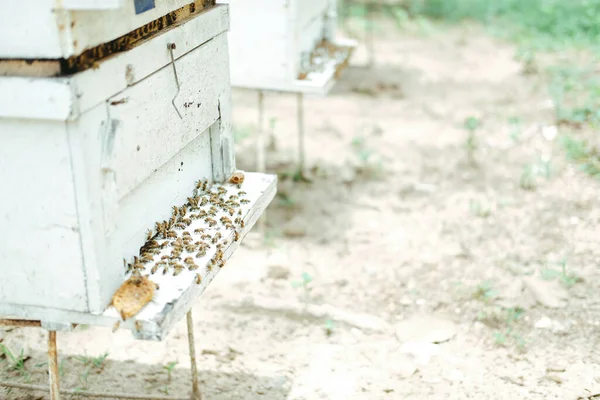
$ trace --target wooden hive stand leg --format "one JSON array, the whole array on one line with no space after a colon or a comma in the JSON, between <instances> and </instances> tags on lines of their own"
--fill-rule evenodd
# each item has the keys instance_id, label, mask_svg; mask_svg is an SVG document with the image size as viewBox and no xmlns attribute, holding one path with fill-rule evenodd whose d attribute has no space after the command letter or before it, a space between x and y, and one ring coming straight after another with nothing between
<instances>
[{"instance_id":1,"label":"wooden hive stand leg","mask_svg":"<svg viewBox=\"0 0 600 400\"><path fill-rule=\"evenodd\" d=\"M197 366L196 359L196 354L194 336L194 329L192 316L192 312L191 310L187 312L186 320L187 319L188 338L191 366L192 390L191 400L201 400L202 398L199 387Z\"/></svg>"},{"instance_id":2,"label":"wooden hive stand leg","mask_svg":"<svg viewBox=\"0 0 600 400\"><path fill-rule=\"evenodd\" d=\"M296 173L293 179L297 181L309 182L311 180L307 178L305 168L305 142L304 138L305 134L304 105L304 94L301 92L297 92L297 120L298 142L298 164Z\"/></svg>"},{"instance_id":3,"label":"wooden hive stand leg","mask_svg":"<svg viewBox=\"0 0 600 400\"><path fill-rule=\"evenodd\" d=\"M56 331L48 331L48 347L49 369L49 373L50 395L51 400L60 400L59 383L59 376L58 361L56 339Z\"/></svg>"},{"instance_id":4,"label":"wooden hive stand leg","mask_svg":"<svg viewBox=\"0 0 600 400\"><path fill-rule=\"evenodd\" d=\"M264 111L264 92L260 89L258 92L258 133L256 146L257 162L257 171L261 173L266 173L266 143L265 134ZM262 237L264 237L266 232L266 210L261 216L258 222L259 231Z\"/></svg>"}]
</instances>

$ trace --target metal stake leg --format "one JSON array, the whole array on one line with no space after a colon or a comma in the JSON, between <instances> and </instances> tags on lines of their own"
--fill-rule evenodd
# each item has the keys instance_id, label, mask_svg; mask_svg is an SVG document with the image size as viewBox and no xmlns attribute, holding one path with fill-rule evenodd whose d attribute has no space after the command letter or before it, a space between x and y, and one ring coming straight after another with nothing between
<instances>
[{"instance_id":1,"label":"metal stake leg","mask_svg":"<svg viewBox=\"0 0 600 400\"><path fill-rule=\"evenodd\" d=\"M50 395L51 400L60 400L59 383L59 376L57 356L56 331L48 331L48 346L49 368L49 373Z\"/></svg>"},{"instance_id":2,"label":"metal stake leg","mask_svg":"<svg viewBox=\"0 0 600 400\"><path fill-rule=\"evenodd\" d=\"M258 91L258 126L257 147L256 151L257 155L257 171L264 174L266 170L266 145L265 134L264 111L264 91ZM260 234L264 238L266 231L266 210L258 220L258 226Z\"/></svg>"},{"instance_id":3,"label":"metal stake leg","mask_svg":"<svg viewBox=\"0 0 600 400\"><path fill-rule=\"evenodd\" d=\"M297 176L300 181L305 179L304 171L305 173L305 158L304 135L304 118L303 97L303 93L299 92L301 93L297 93L297 117L298 139L298 165Z\"/></svg>"},{"instance_id":4,"label":"metal stake leg","mask_svg":"<svg viewBox=\"0 0 600 400\"><path fill-rule=\"evenodd\" d=\"M188 338L191 366L192 388L192 393L191 400L201 400L202 398L199 387L197 366L196 359L196 354L194 336L194 329L192 317L192 312L193 311L189 310L186 316L188 333Z\"/></svg>"}]
</instances>

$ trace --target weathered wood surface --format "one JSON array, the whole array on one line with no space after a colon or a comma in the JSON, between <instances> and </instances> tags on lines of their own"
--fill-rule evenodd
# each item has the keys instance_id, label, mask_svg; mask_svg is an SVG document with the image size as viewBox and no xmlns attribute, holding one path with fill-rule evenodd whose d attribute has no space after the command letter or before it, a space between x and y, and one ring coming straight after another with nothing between
<instances>
[{"instance_id":1,"label":"weathered wood surface","mask_svg":"<svg viewBox=\"0 0 600 400\"><path fill-rule=\"evenodd\" d=\"M85 50L118 38L169 13L172 20L179 18L176 11L193 3L196 9L202 9L215 3L211 0L172 0L156 1L155 8L136 15L133 1L113 0L106 1L78 0L66 0L59 2L52 0L24 0L20 1L3 1L0 7L0 14L7 16L0 25L0 37L8 39L0 41L0 58L17 59L53 59L68 58L81 53Z\"/></svg>"},{"instance_id":2,"label":"weathered wood surface","mask_svg":"<svg viewBox=\"0 0 600 400\"><path fill-rule=\"evenodd\" d=\"M326 39L337 45L343 46L356 47L356 42L348 40L334 38L336 23L335 2L316 0L304 1L292 0L260 0L260 12L255 3L242 0L219 0L218 3L230 4L231 26L229 33L229 49L231 64L231 82L234 87L262 90L290 92L323 95L327 94L337 80L340 71L347 64L347 60L332 60L331 65L321 71L315 72L300 81L301 65L307 60L317 44Z\"/></svg>"},{"instance_id":3,"label":"weathered wood surface","mask_svg":"<svg viewBox=\"0 0 600 400\"><path fill-rule=\"evenodd\" d=\"M12 119L6 120L0 119L0 181L2 185L0 192L0 263L0 303L20 304L24 306L68 307L81 311L87 310L87 297L85 289L85 277L81 268L82 260L74 185L72 180L71 157L64 122L20 120Z\"/></svg>"},{"instance_id":4,"label":"weathered wood surface","mask_svg":"<svg viewBox=\"0 0 600 400\"><path fill-rule=\"evenodd\" d=\"M59 120L74 119L124 90L129 86L136 84L162 68L170 66L171 61L167 43L175 43L177 47L174 51L176 62L185 55L195 50L202 50L202 46L213 38L225 33L229 26L229 15L227 6L217 6L178 27L168 31L124 53L120 53L99 63L97 68L84 71L66 78L33 78L0 76L0 117L29 118L35 119L50 118ZM208 68L224 68L224 65L208 65ZM221 45L227 48L226 39L221 39ZM199 70L206 68L205 64L195 66Z\"/></svg>"},{"instance_id":5,"label":"weathered wood surface","mask_svg":"<svg viewBox=\"0 0 600 400\"><path fill-rule=\"evenodd\" d=\"M230 92L227 41L228 14L226 6L218 6L130 51L115 56L93 69L65 78L28 78L0 77L0 177L11 195L0 197L0 221L0 237L8 237L0 247L0 271L12 279L0 281L0 310L10 310L12 316L26 318L44 308L56 323L71 323L61 318L67 310L101 314L123 279L122 258L137 252L145 240L145 231L169 214L171 205L183 204L196 179L223 180L235 167L230 115ZM181 87L174 103L183 115L180 119L171 102L178 90L166 43L176 43L175 62Z\"/></svg>"}]
</instances>

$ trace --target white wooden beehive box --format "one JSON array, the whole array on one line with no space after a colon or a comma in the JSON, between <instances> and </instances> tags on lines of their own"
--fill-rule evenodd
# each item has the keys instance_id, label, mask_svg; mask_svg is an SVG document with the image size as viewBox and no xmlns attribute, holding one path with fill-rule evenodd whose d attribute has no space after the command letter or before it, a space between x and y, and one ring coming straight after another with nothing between
<instances>
[{"instance_id":1,"label":"white wooden beehive box","mask_svg":"<svg viewBox=\"0 0 600 400\"><path fill-rule=\"evenodd\" d=\"M32 49L20 54L29 57L50 56L49 61L6 60L6 54L15 50L0 44L0 204L0 316L36 320L52 325L77 323L111 325L120 318L109 305L111 298L127 276L123 260L138 254L155 222L170 219L173 206L182 206L192 194L197 181L205 179L212 183L223 182L236 170L230 120L230 94L227 30L229 26L228 7L194 2L201 6L191 11L189 1L165 1L156 13L150 12L144 23L157 24L152 18L166 18L161 13L186 2L187 14L175 23L158 30L141 42L86 65L86 59L68 63L74 48L23 45ZM214 250L209 249L206 260L196 260L201 270L161 281L155 300L143 309L135 322L138 338L162 339L171 327L189 308L191 301L203 291L217 271L204 268ZM247 224L235 236L244 235L274 196L275 177L249 173L241 187L247 194L246 206L238 211ZM87 44L110 40L114 35L93 24L89 30L84 26L70 37L94 39ZM135 29L140 22L127 11L115 25ZM38 29L50 36L54 27L35 27L30 23L23 30ZM231 241L223 250L227 258L239 243ZM194 285L194 277L199 271L205 276L201 285ZM233 232L223 230L223 235L233 237Z\"/></svg>"},{"instance_id":2,"label":"white wooden beehive box","mask_svg":"<svg viewBox=\"0 0 600 400\"><path fill-rule=\"evenodd\" d=\"M229 43L231 66L231 86L256 89L320 94L326 94L336 81L341 70L346 66L356 44L353 40L337 38L335 34L337 21L335 0L217 0L218 3L230 4L231 22L229 36Z\"/></svg>"}]
</instances>

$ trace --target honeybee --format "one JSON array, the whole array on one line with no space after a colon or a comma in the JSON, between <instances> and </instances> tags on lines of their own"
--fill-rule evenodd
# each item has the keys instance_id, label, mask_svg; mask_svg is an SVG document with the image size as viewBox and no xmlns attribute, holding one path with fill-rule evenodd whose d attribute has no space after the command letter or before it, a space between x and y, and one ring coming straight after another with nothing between
<instances>
[{"instance_id":1,"label":"honeybee","mask_svg":"<svg viewBox=\"0 0 600 400\"><path fill-rule=\"evenodd\" d=\"M237 195L231 195L229 198L229 200L236 200L240 197Z\"/></svg>"},{"instance_id":2,"label":"honeybee","mask_svg":"<svg viewBox=\"0 0 600 400\"><path fill-rule=\"evenodd\" d=\"M177 238L177 233L174 231L168 231L166 237L169 238L173 239Z\"/></svg>"},{"instance_id":3,"label":"honeybee","mask_svg":"<svg viewBox=\"0 0 600 400\"><path fill-rule=\"evenodd\" d=\"M165 260L170 259L170 256L168 255L163 255L162 257L161 255L161 260Z\"/></svg>"},{"instance_id":4,"label":"honeybee","mask_svg":"<svg viewBox=\"0 0 600 400\"><path fill-rule=\"evenodd\" d=\"M191 245L187 245L185 248L186 251L190 253L194 252L196 250L195 246Z\"/></svg>"},{"instance_id":5,"label":"honeybee","mask_svg":"<svg viewBox=\"0 0 600 400\"><path fill-rule=\"evenodd\" d=\"M206 233L202 235L201 234L201 238L202 240L206 240L211 239L212 236L210 234L206 234Z\"/></svg>"},{"instance_id":6,"label":"honeybee","mask_svg":"<svg viewBox=\"0 0 600 400\"><path fill-rule=\"evenodd\" d=\"M217 188L217 191L220 195L225 194L227 193L227 189L225 189L225 188L221 186Z\"/></svg>"},{"instance_id":7,"label":"honeybee","mask_svg":"<svg viewBox=\"0 0 600 400\"><path fill-rule=\"evenodd\" d=\"M211 206L208 212L208 215L213 216L215 216L216 215L218 211L216 207L212 206Z\"/></svg>"},{"instance_id":8,"label":"honeybee","mask_svg":"<svg viewBox=\"0 0 600 400\"><path fill-rule=\"evenodd\" d=\"M241 216L242 214L242 210L240 209L239 208L237 215Z\"/></svg>"},{"instance_id":9,"label":"honeybee","mask_svg":"<svg viewBox=\"0 0 600 400\"><path fill-rule=\"evenodd\" d=\"M206 218L205 221L210 227L212 227L216 225L217 223L218 222L211 218Z\"/></svg>"},{"instance_id":10,"label":"honeybee","mask_svg":"<svg viewBox=\"0 0 600 400\"><path fill-rule=\"evenodd\" d=\"M187 237L186 236L188 237L192 235L187 231L184 231L182 234L183 237Z\"/></svg>"},{"instance_id":11,"label":"honeybee","mask_svg":"<svg viewBox=\"0 0 600 400\"><path fill-rule=\"evenodd\" d=\"M184 267L182 265L178 264L174 267L174 269L173 276L177 276L183 271Z\"/></svg>"},{"instance_id":12,"label":"honeybee","mask_svg":"<svg viewBox=\"0 0 600 400\"><path fill-rule=\"evenodd\" d=\"M154 257L154 255L149 253L144 253L144 254L141 259L145 262L149 262L153 261Z\"/></svg>"},{"instance_id":13,"label":"honeybee","mask_svg":"<svg viewBox=\"0 0 600 400\"><path fill-rule=\"evenodd\" d=\"M189 218L185 218L180 221L183 222L185 224L189 226L192 222L193 221Z\"/></svg>"},{"instance_id":14,"label":"honeybee","mask_svg":"<svg viewBox=\"0 0 600 400\"><path fill-rule=\"evenodd\" d=\"M174 216L175 217L179 215L179 207L175 206L172 206L172 216Z\"/></svg>"},{"instance_id":15,"label":"honeybee","mask_svg":"<svg viewBox=\"0 0 600 400\"><path fill-rule=\"evenodd\" d=\"M230 223L231 223L231 220L226 216L222 216L220 219L221 223L225 224Z\"/></svg>"},{"instance_id":16,"label":"honeybee","mask_svg":"<svg viewBox=\"0 0 600 400\"><path fill-rule=\"evenodd\" d=\"M245 223L243 219L241 217L237 217L239 218L236 218L234 222L239 225L243 228L245 227Z\"/></svg>"},{"instance_id":17,"label":"honeybee","mask_svg":"<svg viewBox=\"0 0 600 400\"><path fill-rule=\"evenodd\" d=\"M242 204L249 204L250 202L250 200L245 199L241 199L240 202Z\"/></svg>"},{"instance_id":18,"label":"honeybee","mask_svg":"<svg viewBox=\"0 0 600 400\"><path fill-rule=\"evenodd\" d=\"M163 270L162 274L165 275L167 274L169 267L165 265L163 268Z\"/></svg>"},{"instance_id":19,"label":"honeybee","mask_svg":"<svg viewBox=\"0 0 600 400\"><path fill-rule=\"evenodd\" d=\"M196 258L200 258L205 256L206 254L206 249L203 248L197 252L195 256Z\"/></svg>"},{"instance_id":20,"label":"honeybee","mask_svg":"<svg viewBox=\"0 0 600 400\"><path fill-rule=\"evenodd\" d=\"M234 225L230 223L227 223L225 226L226 229L233 230L235 229Z\"/></svg>"},{"instance_id":21,"label":"honeybee","mask_svg":"<svg viewBox=\"0 0 600 400\"><path fill-rule=\"evenodd\" d=\"M195 207L197 207L199 200L199 198L194 196L195 197L188 197L187 200L190 206Z\"/></svg>"},{"instance_id":22,"label":"honeybee","mask_svg":"<svg viewBox=\"0 0 600 400\"><path fill-rule=\"evenodd\" d=\"M188 270L191 271L197 270L200 267L194 263L193 263L188 266Z\"/></svg>"},{"instance_id":23,"label":"honeybee","mask_svg":"<svg viewBox=\"0 0 600 400\"><path fill-rule=\"evenodd\" d=\"M223 255L222 249L221 251L219 248L215 254L215 258L218 260L222 259Z\"/></svg>"},{"instance_id":24,"label":"honeybee","mask_svg":"<svg viewBox=\"0 0 600 400\"><path fill-rule=\"evenodd\" d=\"M235 212L235 211L232 207L228 207L227 210L230 216L233 216Z\"/></svg>"},{"instance_id":25,"label":"honeybee","mask_svg":"<svg viewBox=\"0 0 600 400\"><path fill-rule=\"evenodd\" d=\"M167 223L167 228L170 229L172 228L177 221L177 220L176 216L172 216Z\"/></svg>"},{"instance_id":26,"label":"honeybee","mask_svg":"<svg viewBox=\"0 0 600 400\"><path fill-rule=\"evenodd\" d=\"M196 183L196 189L198 189L204 191L205 191L208 184L208 180L206 179L202 179L204 180L198 180Z\"/></svg>"},{"instance_id":27,"label":"honeybee","mask_svg":"<svg viewBox=\"0 0 600 400\"><path fill-rule=\"evenodd\" d=\"M202 278L200 274L198 274L200 273L196 274L195 279L196 284L201 284Z\"/></svg>"},{"instance_id":28,"label":"honeybee","mask_svg":"<svg viewBox=\"0 0 600 400\"><path fill-rule=\"evenodd\" d=\"M208 203L208 199L207 197L203 197L200 202L200 206L204 206L205 205Z\"/></svg>"},{"instance_id":29,"label":"honeybee","mask_svg":"<svg viewBox=\"0 0 600 400\"><path fill-rule=\"evenodd\" d=\"M225 261L223 259L219 259L217 265L221 268L223 268L225 264Z\"/></svg>"},{"instance_id":30,"label":"honeybee","mask_svg":"<svg viewBox=\"0 0 600 400\"><path fill-rule=\"evenodd\" d=\"M179 229L184 230L187 226L187 225L181 222L179 222L175 224L175 227Z\"/></svg>"},{"instance_id":31,"label":"honeybee","mask_svg":"<svg viewBox=\"0 0 600 400\"><path fill-rule=\"evenodd\" d=\"M240 191L237 193L241 196L244 196L248 194L244 191Z\"/></svg>"},{"instance_id":32,"label":"honeybee","mask_svg":"<svg viewBox=\"0 0 600 400\"><path fill-rule=\"evenodd\" d=\"M171 244L174 246L182 246L184 244L183 239L182 237L177 237L175 241Z\"/></svg>"},{"instance_id":33,"label":"honeybee","mask_svg":"<svg viewBox=\"0 0 600 400\"><path fill-rule=\"evenodd\" d=\"M198 228L194 230L195 235L196 234L200 234L204 232L204 229L202 228Z\"/></svg>"},{"instance_id":34,"label":"honeybee","mask_svg":"<svg viewBox=\"0 0 600 400\"><path fill-rule=\"evenodd\" d=\"M153 232L151 229L147 231L147 241L151 240L153 236Z\"/></svg>"},{"instance_id":35,"label":"honeybee","mask_svg":"<svg viewBox=\"0 0 600 400\"><path fill-rule=\"evenodd\" d=\"M212 244L216 244L218 242L218 238L216 236L212 238L211 241Z\"/></svg>"},{"instance_id":36,"label":"honeybee","mask_svg":"<svg viewBox=\"0 0 600 400\"><path fill-rule=\"evenodd\" d=\"M171 256L170 258L171 260L180 258L181 252L183 251L179 250L175 250L171 252Z\"/></svg>"},{"instance_id":37,"label":"honeybee","mask_svg":"<svg viewBox=\"0 0 600 400\"><path fill-rule=\"evenodd\" d=\"M184 261L184 263L189 265L194 263L194 261L192 257L187 257Z\"/></svg>"},{"instance_id":38,"label":"honeybee","mask_svg":"<svg viewBox=\"0 0 600 400\"><path fill-rule=\"evenodd\" d=\"M236 231L234 231L234 241L237 241L235 242L239 241L240 237L239 233Z\"/></svg>"}]
</instances>

